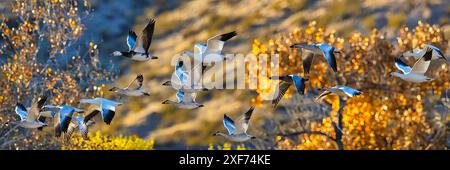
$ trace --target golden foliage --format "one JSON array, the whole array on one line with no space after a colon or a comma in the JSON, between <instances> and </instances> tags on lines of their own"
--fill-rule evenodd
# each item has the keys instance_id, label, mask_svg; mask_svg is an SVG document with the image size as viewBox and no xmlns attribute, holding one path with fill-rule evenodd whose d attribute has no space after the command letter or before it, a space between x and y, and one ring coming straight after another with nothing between
<instances>
[{"instance_id":1,"label":"golden foliage","mask_svg":"<svg viewBox=\"0 0 450 170\"><path fill-rule=\"evenodd\" d=\"M237 144L233 145L232 143L226 142L221 146L222 145L214 146L213 144L209 144L208 150L233 150L231 149L238 150L248 150L249 148L244 145L246 144Z\"/></svg>"},{"instance_id":2,"label":"golden foliage","mask_svg":"<svg viewBox=\"0 0 450 170\"><path fill-rule=\"evenodd\" d=\"M98 57L97 45L86 47L90 51L97 51L96 53L89 53L89 56L81 56L81 52L73 56L66 55L66 49L76 42L83 32L85 27L81 22L81 17L84 11L79 12L80 7L77 1L35 1L15 0L12 8L12 13L16 16L17 24L9 24L8 19L2 19L0 25L1 38L0 54L6 63L0 65L0 95L0 104L4 113L12 113L17 101L29 106L32 99L40 95L45 94L50 96L49 100L46 104L58 105L60 104L75 105L81 97L102 96L105 85L98 82L103 81L111 81L114 75L106 70L93 69L94 62L89 63L84 59L91 56L91 60ZM12 138L6 137L2 140L16 141L13 147L12 143L3 147L15 148L19 149L24 148L33 147L21 139L26 138L43 136L42 134L32 133L25 133L25 135L19 135L19 130L14 130L10 134ZM7 122L17 120L10 114L1 114L2 122ZM64 66L57 58L64 58L68 60ZM10 126L5 126L3 130L9 131Z\"/></svg>"},{"instance_id":3,"label":"golden foliage","mask_svg":"<svg viewBox=\"0 0 450 170\"><path fill-rule=\"evenodd\" d=\"M79 133L74 135L70 140L69 144L65 144L60 148L63 150L152 150L154 145L154 140L152 139L148 140L144 140L136 136L110 136L102 134L99 131L94 134L89 134L90 140L84 140Z\"/></svg>"},{"instance_id":4,"label":"golden foliage","mask_svg":"<svg viewBox=\"0 0 450 170\"><path fill-rule=\"evenodd\" d=\"M413 29L402 27L397 38L398 47L386 39L387 37L375 29L367 36L356 32L346 39L338 37L334 31L326 33L325 28L317 27L313 21L307 27L295 29L291 32L277 36L265 43L255 40L253 44L253 54L268 56L275 53L280 54L280 75L291 74L299 74L303 72L300 50L288 48L294 43L303 43L320 42L327 43L336 47L345 54L337 56L338 74L333 73L322 57L316 57L309 76L310 80L306 90L312 93L311 88L330 87L339 84L346 85L363 91L363 95L349 99L343 111L343 141L345 149L434 149L446 147L445 135L438 136L439 140L429 140L437 128L445 131L445 123L438 122L446 118L440 118L438 114L432 114L430 110L439 101L431 99L438 98L442 92L450 88L449 68L442 61L434 61L427 74L431 74L436 80L429 82L417 84L408 82L388 76L391 71L395 71L394 58L401 55L399 53L422 47L426 44L433 44L445 52L447 43L439 26L419 22L417 27ZM310 134L302 134L301 141L297 143L288 138L275 137L278 142L278 148L285 149L334 149L338 147L324 135ZM326 100L333 105L332 114L320 122L310 122L310 130L328 133L331 137L335 136L331 122L337 120L337 112L339 108L339 99L335 96L331 96ZM259 82L257 91L261 96L268 95L273 92L275 88L260 88L264 87L277 87L277 82L269 80L265 77L258 77ZM258 98L251 101L257 105L263 102ZM284 98L289 98L292 91L288 91ZM271 76L270 69L268 75Z\"/></svg>"}]
</instances>

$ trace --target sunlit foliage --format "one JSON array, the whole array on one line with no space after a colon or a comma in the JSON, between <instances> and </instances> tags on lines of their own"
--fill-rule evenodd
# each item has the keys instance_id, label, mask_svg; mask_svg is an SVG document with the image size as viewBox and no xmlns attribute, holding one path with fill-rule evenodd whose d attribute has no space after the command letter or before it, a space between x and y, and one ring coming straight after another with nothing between
<instances>
[{"instance_id":1,"label":"sunlit foliage","mask_svg":"<svg viewBox=\"0 0 450 170\"><path fill-rule=\"evenodd\" d=\"M136 136L110 136L99 133L101 132L97 132L88 136L91 138L88 140L83 139L80 134L74 135L68 143L63 145L60 149L67 150L152 150L154 145L154 140L152 139L148 140L144 140Z\"/></svg>"},{"instance_id":2,"label":"sunlit foliage","mask_svg":"<svg viewBox=\"0 0 450 170\"><path fill-rule=\"evenodd\" d=\"M208 150L245 150L250 149L244 145L246 144L241 144L237 143L237 144L226 142L222 145L219 145L209 144Z\"/></svg>"},{"instance_id":3,"label":"sunlit foliage","mask_svg":"<svg viewBox=\"0 0 450 170\"><path fill-rule=\"evenodd\" d=\"M316 57L309 76L310 80L306 91L317 96L316 88L323 87L329 87L340 84L363 90L363 95L348 100L343 112L343 137L344 149L446 149L446 116L448 111L435 109L444 105L448 106L448 101L441 97L450 87L449 67L441 61L433 61L432 65L427 74L436 79L431 82L417 84L407 82L397 78L389 77L390 71L396 71L393 60L403 52L422 47L426 44L432 44L445 51L447 42L444 38L440 27L421 22L414 28L401 27L396 40L398 45L391 41L382 33L375 29L367 36L356 32L346 38L340 37L333 31L327 31L323 28L317 27L315 22L311 22L307 27L296 29L289 33L279 35L266 42L255 40L253 44L253 53L257 55L280 54L280 74L299 74L303 76L303 70L300 50L288 48L294 43L326 42L343 51L344 55L337 56L338 69L339 73L333 73L322 57ZM337 149L336 145L323 135L305 133L300 135L300 141L296 142L290 138L275 137L280 149ZM332 115L319 122L310 122L309 130L323 132L335 137L331 122L337 119L336 113L339 108L339 99L335 96L330 96L326 101L332 104ZM274 88L265 89L260 87L276 87L277 82L269 80L265 77L259 77L259 87L257 91L260 96L269 95L273 92ZM284 97L289 99L293 92L291 88ZM252 101L257 104L262 102L262 98L257 98ZM408 63L413 64L413 58L407 58Z\"/></svg>"},{"instance_id":4,"label":"sunlit foliage","mask_svg":"<svg viewBox=\"0 0 450 170\"><path fill-rule=\"evenodd\" d=\"M83 33L85 27L80 20L88 14L88 3L76 1L37 1L15 0L11 9L15 18L10 18L16 23L11 23L9 18L3 17L0 24L1 39L0 44L0 80L0 104L2 108L0 116L2 137L0 141L0 148L28 149L38 147L37 141L53 143L49 137L44 137L46 133L24 131L18 128L2 124L11 121L17 121L18 117L13 116L13 109L17 102L23 103L28 107L33 99L40 95L45 94L49 96L48 104L58 105L60 104L75 105L81 97L103 96L102 90L104 81L111 81L114 75L95 67L98 61L98 46L94 43L86 43L76 41ZM71 47L73 52L67 52ZM73 49L87 49L83 51Z\"/></svg>"}]
</instances>

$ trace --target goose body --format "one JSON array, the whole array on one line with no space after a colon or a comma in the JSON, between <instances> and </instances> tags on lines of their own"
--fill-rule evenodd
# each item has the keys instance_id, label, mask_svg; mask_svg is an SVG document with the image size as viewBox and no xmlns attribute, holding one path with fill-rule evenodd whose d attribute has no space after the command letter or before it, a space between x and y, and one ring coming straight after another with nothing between
<instances>
[{"instance_id":1,"label":"goose body","mask_svg":"<svg viewBox=\"0 0 450 170\"><path fill-rule=\"evenodd\" d=\"M223 123L228 132L228 133L217 132L212 135L217 136L221 136L228 140L235 142L244 142L251 139L254 139L255 137L246 133L249 125L249 121L251 117L254 107L252 106L248 111L244 113L243 117L235 124L234 121L225 114L224 115Z\"/></svg>"},{"instance_id":2,"label":"goose body","mask_svg":"<svg viewBox=\"0 0 450 170\"><path fill-rule=\"evenodd\" d=\"M361 94L361 91L346 86L340 85L336 85L336 86L329 88L321 88L318 90L324 90L316 99L316 101L320 101L324 98L332 93L339 94L337 95L344 96L353 97Z\"/></svg>"},{"instance_id":3,"label":"goose body","mask_svg":"<svg viewBox=\"0 0 450 170\"><path fill-rule=\"evenodd\" d=\"M19 120L18 125L25 128L34 129L42 128L43 127L48 126L48 124L43 122L39 121L40 113L41 112L45 102L46 102L47 98L46 96L41 96L37 101L32 103L31 107L27 111L27 108L23 105L21 103L17 103L17 105L15 109L15 113L20 116L20 122Z\"/></svg>"},{"instance_id":4,"label":"goose body","mask_svg":"<svg viewBox=\"0 0 450 170\"><path fill-rule=\"evenodd\" d=\"M195 100L196 96L196 93L191 93L191 95L184 94L186 93L182 91L178 91L176 95L178 102L175 102L170 100L166 100L161 104L169 104L174 105L181 108L188 109L193 109L201 107L203 107L205 106L201 104L196 102Z\"/></svg>"},{"instance_id":5,"label":"goose body","mask_svg":"<svg viewBox=\"0 0 450 170\"><path fill-rule=\"evenodd\" d=\"M114 87L109 90L111 91L129 96L148 96L151 94L147 92L142 88L143 84L143 76L144 75L140 74L125 88L122 88ZM136 83L135 87L132 87L132 86L135 81Z\"/></svg>"},{"instance_id":6,"label":"goose body","mask_svg":"<svg viewBox=\"0 0 450 170\"><path fill-rule=\"evenodd\" d=\"M418 59L412 68L409 66L399 58L395 58L395 65L398 69L402 71L404 73L392 72L391 75L397 77L398 77L404 80L411 82L417 83L430 81L435 80L424 75L428 69L432 57L433 51L431 48L427 48L425 53L422 57Z\"/></svg>"}]
</instances>

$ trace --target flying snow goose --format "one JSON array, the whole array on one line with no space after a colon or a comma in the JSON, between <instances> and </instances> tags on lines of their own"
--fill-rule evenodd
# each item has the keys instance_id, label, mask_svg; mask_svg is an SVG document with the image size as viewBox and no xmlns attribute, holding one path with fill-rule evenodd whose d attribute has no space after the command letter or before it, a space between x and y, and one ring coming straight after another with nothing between
<instances>
[{"instance_id":1,"label":"flying snow goose","mask_svg":"<svg viewBox=\"0 0 450 170\"><path fill-rule=\"evenodd\" d=\"M96 123L95 122L94 120L90 120L100 111L96 110L93 110L92 112L85 117L86 116L75 116L75 121L72 120L69 125L67 132L65 135L65 140L67 143L70 139L73 133L78 129L81 133L84 140L89 140L88 135L90 125L91 126Z\"/></svg>"},{"instance_id":2,"label":"flying snow goose","mask_svg":"<svg viewBox=\"0 0 450 170\"><path fill-rule=\"evenodd\" d=\"M311 44L294 44L289 47L293 48L304 49L308 52L307 54L302 56L304 70L305 74L309 74L312 63L315 55L323 55L327 62L333 70L335 72L337 72L337 65L335 55L337 53L342 53L334 47L328 44L320 43L313 43Z\"/></svg>"},{"instance_id":3,"label":"flying snow goose","mask_svg":"<svg viewBox=\"0 0 450 170\"><path fill-rule=\"evenodd\" d=\"M308 78L304 78L300 76L291 74L292 75L279 76L275 76L269 77L269 79L274 80L280 80L278 88L277 96L272 102L273 106L273 109L276 109L277 105L291 85L294 84L295 87L297 91L300 95L303 95L304 94L305 86L306 81L310 80Z\"/></svg>"},{"instance_id":4,"label":"flying snow goose","mask_svg":"<svg viewBox=\"0 0 450 170\"><path fill-rule=\"evenodd\" d=\"M427 48L433 49L432 50L432 56L431 60L442 59L446 61L448 60L446 58L440 49L432 45L428 44L422 49L416 49L412 52L404 52L402 55L402 56L411 57L411 56L415 58L417 60L423 56L426 52Z\"/></svg>"},{"instance_id":5,"label":"flying snow goose","mask_svg":"<svg viewBox=\"0 0 450 170\"><path fill-rule=\"evenodd\" d=\"M40 116L40 113L45 102L46 102L47 98L46 96L41 96L37 101L32 103L31 107L27 110L25 106L21 103L17 103L17 105L15 109L15 113L20 116L20 122L18 122L18 125L25 128L35 129L43 127L49 125L46 123L42 122L38 120Z\"/></svg>"},{"instance_id":6,"label":"flying snow goose","mask_svg":"<svg viewBox=\"0 0 450 170\"><path fill-rule=\"evenodd\" d=\"M431 48L427 48L425 53L422 57L418 59L412 68L409 66L399 58L395 58L395 65L398 69L402 71L404 73L393 72L389 73L393 76L398 77L404 80L417 83L430 81L435 80L424 75L428 69L429 66L431 61L433 51Z\"/></svg>"},{"instance_id":7,"label":"flying snow goose","mask_svg":"<svg viewBox=\"0 0 450 170\"><path fill-rule=\"evenodd\" d=\"M221 136L227 139L228 140L235 142L242 142L246 141L250 139L254 139L257 138L251 135L247 134L247 130L249 125L249 123L254 107L252 106L248 111L244 113L243 117L235 124L234 121L225 114L224 115L223 123L228 132L228 134L220 132L219 131L213 134L215 136Z\"/></svg>"},{"instance_id":8,"label":"flying snow goose","mask_svg":"<svg viewBox=\"0 0 450 170\"><path fill-rule=\"evenodd\" d=\"M84 110L70 106L64 105L61 105L57 106L47 106L46 109L49 110L56 112L59 115L55 117L55 126L54 128L56 137L60 137L62 132L67 133L68 128L71 121L74 113L82 113L85 111Z\"/></svg>"},{"instance_id":9,"label":"flying snow goose","mask_svg":"<svg viewBox=\"0 0 450 170\"><path fill-rule=\"evenodd\" d=\"M113 52L112 56L123 56L133 59L131 60L142 61L147 61L151 59L158 59L158 57L154 56L152 56L149 52L149 48L151 44L155 25L155 20L153 19L152 18L142 32L142 34L138 37L134 31L130 30L127 39L127 44L130 50L126 51L117 51Z\"/></svg>"},{"instance_id":10,"label":"flying snow goose","mask_svg":"<svg viewBox=\"0 0 450 170\"><path fill-rule=\"evenodd\" d=\"M194 45L195 49L195 53L185 51L183 54L187 56L192 57L196 60L202 62L210 63L211 62L216 62L224 60L227 60L226 56L222 55L222 50L226 41L232 38L237 35L236 31L233 31L228 33L217 35L208 39L206 44L196 44Z\"/></svg>"},{"instance_id":11,"label":"flying snow goose","mask_svg":"<svg viewBox=\"0 0 450 170\"><path fill-rule=\"evenodd\" d=\"M184 67L184 62L181 60L176 64L174 74L176 79L171 79L173 80L177 80L173 82L171 81L167 81L161 85L166 86L170 86L175 89L178 90L191 93L199 91L207 91L208 89L201 86L201 74L199 74L197 67L190 70L189 70ZM192 79L191 84L189 81Z\"/></svg>"},{"instance_id":12,"label":"flying snow goose","mask_svg":"<svg viewBox=\"0 0 450 170\"><path fill-rule=\"evenodd\" d=\"M143 82L144 79L142 74L139 74L133 81L129 83L129 84L126 88L122 88L114 87L109 90L110 91L116 92L122 94L129 96L140 96L145 95L143 96L147 96L151 95L142 88ZM135 83L135 87L130 87L134 84L132 83Z\"/></svg>"},{"instance_id":13,"label":"flying snow goose","mask_svg":"<svg viewBox=\"0 0 450 170\"><path fill-rule=\"evenodd\" d=\"M45 107L44 105L39 113L39 116L38 121L43 122L41 123L46 123L46 119L49 118L54 118L56 114L57 113L51 110L46 110L47 107L53 107L50 105L45 105ZM37 129L41 131L42 129L43 131L44 126L38 128ZM27 113L30 109L30 108L29 106L27 109Z\"/></svg>"},{"instance_id":14,"label":"flying snow goose","mask_svg":"<svg viewBox=\"0 0 450 170\"><path fill-rule=\"evenodd\" d=\"M87 103L91 104L95 106L95 110L97 110L100 112L93 112L96 113L101 113L102 118L104 122L108 125L110 125L111 122L115 115L115 111L116 107L122 105L122 103L102 98L96 98L92 99L82 99L81 98L80 103Z\"/></svg>"},{"instance_id":15,"label":"flying snow goose","mask_svg":"<svg viewBox=\"0 0 450 170\"><path fill-rule=\"evenodd\" d=\"M181 108L188 109L193 109L201 107L205 107L204 106L203 104L200 104L195 101L196 95L196 93L191 93L191 95L184 94L186 93L182 91L178 91L176 95L178 102L175 102L170 100L166 100L161 104L169 104L177 106Z\"/></svg>"},{"instance_id":16,"label":"flying snow goose","mask_svg":"<svg viewBox=\"0 0 450 170\"><path fill-rule=\"evenodd\" d=\"M314 100L319 101L323 101L321 100L332 93L339 94L337 95L344 96L353 97L361 94L361 91L345 86L341 85L336 85L336 86L329 88L319 88L319 90L325 90Z\"/></svg>"}]
</instances>

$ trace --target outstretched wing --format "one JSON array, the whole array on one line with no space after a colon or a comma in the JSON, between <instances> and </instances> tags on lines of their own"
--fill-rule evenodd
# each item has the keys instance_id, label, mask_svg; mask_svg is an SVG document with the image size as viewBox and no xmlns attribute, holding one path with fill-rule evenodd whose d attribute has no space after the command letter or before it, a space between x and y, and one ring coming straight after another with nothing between
<instances>
[{"instance_id":1,"label":"outstretched wing","mask_svg":"<svg viewBox=\"0 0 450 170\"><path fill-rule=\"evenodd\" d=\"M127 37L127 44L129 48L129 51L132 51L135 47L137 36L135 32L131 30L129 30L129 33Z\"/></svg>"},{"instance_id":2,"label":"outstretched wing","mask_svg":"<svg viewBox=\"0 0 450 170\"><path fill-rule=\"evenodd\" d=\"M320 44L319 47L323 53L324 56L327 62L333 70L335 72L337 72L337 68L336 59L334 53L335 48L333 46L326 44Z\"/></svg>"},{"instance_id":3,"label":"outstretched wing","mask_svg":"<svg viewBox=\"0 0 450 170\"><path fill-rule=\"evenodd\" d=\"M272 102L273 106L271 107L275 110L281 99L282 99L286 92L289 88L291 85L291 83L280 81L278 88L277 92L276 90L277 96Z\"/></svg>"},{"instance_id":4,"label":"outstretched wing","mask_svg":"<svg viewBox=\"0 0 450 170\"><path fill-rule=\"evenodd\" d=\"M85 116L83 121L85 124L91 120L97 115L101 112L98 110L92 110L89 114Z\"/></svg>"},{"instance_id":5,"label":"outstretched wing","mask_svg":"<svg viewBox=\"0 0 450 170\"><path fill-rule=\"evenodd\" d=\"M225 127L230 135L234 133L235 129L235 126L234 121L225 114L224 113L224 117L223 122Z\"/></svg>"},{"instance_id":6,"label":"outstretched wing","mask_svg":"<svg viewBox=\"0 0 450 170\"><path fill-rule=\"evenodd\" d=\"M412 71L410 70L412 70L410 66L409 66L399 58L395 58L394 61L395 59L395 66L400 70L404 73L402 74L406 74L408 73Z\"/></svg>"},{"instance_id":7,"label":"outstretched wing","mask_svg":"<svg viewBox=\"0 0 450 170\"><path fill-rule=\"evenodd\" d=\"M41 96L37 101L38 102L34 102L31 106L29 111L28 112L27 119L30 120L37 120L39 116L39 114L47 99L47 96L43 95L45 96Z\"/></svg>"},{"instance_id":8,"label":"outstretched wing","mask_svg":"<svg viewBox=\"0 0 450 170\"><path fill-rule=\"evenodd\" d=\"M69 142L71 137L76 130L78 128L79 124L72 122L71 121L68 127L67 131L64 135L64 140L67 142Z\"/></svg>"},{"instance_id":9,"label":"outstretched wing","mask_svg":"<svg viewBox=\"0 0 450 170\"><path fill-rule=\"evenodd\" d=\"M305 74L309 74L310 73L310 69L314 58L314 54L313 52L309 52L309 51L302 50L302 60L304 72Z\"/></svg>"},{"instance_id":10,"label":"outstretched wing","mask_svg":"<svg viewBox=\"0 0 450 170\"><path fill-rule=\"evenodd\" d=\"M358 95L362 94L361 93L360 91L346 86L337 86L337 88L343 91L347 96L352 97Z\"/></svg>"},{"instance_id":11,"label":"outstretched wing","mask_svg":"<svg viewBox=\"0 0 450 170\"><path fill-rule=\"evenodd\" d=\"M130 88L134 90L138 90L142 87L143 83L143 81L144 79L142 74L138 74L136 78L132 81L130 83L126 88L126 89L130 89ZM132 88L131 87L132 85L136 86ZM134 84L132 83L137 82Z\"/></svg>"},{"instance_id":12,"label":"outstretched wing","mask_svg":"<svg viewBox=\"0 0 450 170\"><path fill-rule=\"evenodd\" d=\"M249 125L249 121L251 117L252 113L254 109L253 105L248 111L244 113L243 117L241 118L235 131L236 134L243 133L245 133L247 130Z\"/></svg>"},{"instance_id":13,"label":"outstretched wing","mask_svg":"<svg viewBox=\"0 0 450 170\"><path fill-rule=\"evenodd\" d=\"M325 91L321 93L318 97L316 97L315 101L318 102L322 100L324 99L322 98L324 98L332 93L331 91L327 90L325 90Z\"/></svg>"},{"instance_id":14,"label":"outstretched wing","mask_svg":"<svg viewBox=\"0 0 450 170\"><path fill-rule=\"evenodd\" d=\"M143 31L142 37L143 47L145 51L146 54L148 54L148 51L151 44L152 38L154 31L155 23L155 19L151 19Z\"/></svg>"},{"instance_id":15,"label":"outstretched wing","mask_svg":"<svg viewBox=\"0 0 450 170\"><path fill-rule=\"evenodd\" d=\"M19 114L20 119L22 120L26 119L27 115L28 115L27 110L23 104L19 103L17 103L17 105L15 109L15 112L18 116Z\"/></svg>"},{"instance_id":16,"label":"outstretched wing","mask_svg":"<svg viewBox=\"0 0 450 170\"><path fill-rule=\"evenodd\" d=\"M444 57L442 58L446 60L446 59L444 55L440 49L434 46L429 44L428 46L427 44L427 46L436 52L438 56Z\"/></svg>"},{"instance_id":17,"label":"outstretched wing","mask_svg":"<svg viewBox=\"0 0 450 170\"><path fill-rule=\"evenodd\" d=\"M305 88L305 82L309 79L306 79L297 75L292 75L291 77L298 93L302 95L304 94Z\"/></svg>"},{"instance_id":18,"label":"outstretched wing","mask_svg":"<svg viewBox=\"0 0 450 170\"><path fill-rule=\"evenodd\" d=\"M417 61L416 62L412 68L412 70L411 71L415 73L423 74L427 71L431 61L432 55L432 50L431 48L427 48L425 54Z\"/></svg>"},{"instance_id":19,"label":"outstretched wing","mask_svg":"<svg viewBox=\"0 0 450 170\"><path fill-rule=\"evenodd\" d=\"M226 34L217 35L207 40L207 46L205 52L205 53L209 54L213 53L216 54L220 54L226 41L237 35L237 34L234 30L233 32L225 33Z\"/></svg>"}]
</instances>

